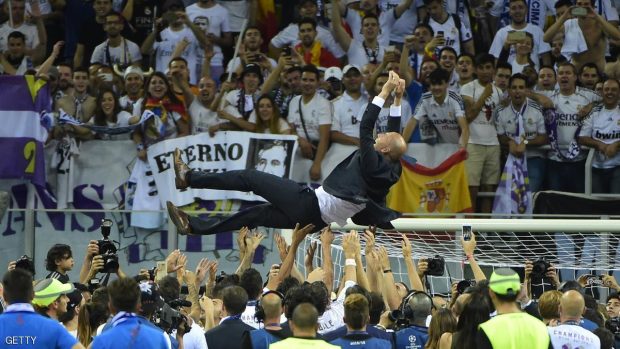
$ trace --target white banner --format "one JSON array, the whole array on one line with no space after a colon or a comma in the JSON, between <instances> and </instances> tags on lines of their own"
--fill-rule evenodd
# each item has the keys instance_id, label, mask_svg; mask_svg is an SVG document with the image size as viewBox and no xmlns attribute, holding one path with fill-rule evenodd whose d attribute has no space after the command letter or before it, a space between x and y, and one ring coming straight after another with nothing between
<instances>
[{"instance_id":1,"label":"white banner","mask_svg":"<svg viewBox=\"0 0 620 349\"><path fill-rule=\"evenodd\" d=\"M205 133L197 135L167 140L150 146L148 150L148 160L162 205L168 200L179 206L190 204L197 198L208 200L235 199L253 201L264 201L261 197L250 193L205 189L189 189L182 191L176 189L174 182L173 155L175 148L181 149L183 153L182 159L187 163L190 168L203 170L214 173L246 169L255 169L286 178L291 178L293 159L297 145L297 136L289 135L276 135L229 131L219 132L213 137Z\"/></svg>"}]
</instances>

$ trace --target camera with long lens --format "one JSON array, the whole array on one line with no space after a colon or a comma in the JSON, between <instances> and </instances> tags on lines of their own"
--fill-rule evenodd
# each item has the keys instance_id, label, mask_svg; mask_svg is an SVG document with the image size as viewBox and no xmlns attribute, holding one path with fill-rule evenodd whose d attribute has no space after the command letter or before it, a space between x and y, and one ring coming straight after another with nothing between
<instances>
[{"instance_id":1,"label":"camera with long lens","mask_svg":"<svg viewBox=\"0 0 620 349\"><path fill-rule=\"evenodd\" d=\"M33 260L26 255L23 255L21 258L16 261L15 268L17 268L29 271L34 277L35 274L35 269L34 265Z\"/></svg>"},{"instance_id":2,"label":"camera with long lens","mask_svg":"<svg viewBox=\"0 0 620 349\"><path fill-rule=\"evenodd\" d=\"M154 316L153 323L163 330L171 334L173 330L177 330L180 326L184 326L185 330L189 330L189 324L186 317L178 310L182 307L191 307L192 302L180 299L177 299L163 304L155 313Z\"/></svg>"},{"instance_id":3,"label":"camera with long lens","mask_svg":"<svg viewBox=\"0 0 620 349\"><path fill-rule=\"evenodd\" d=\"M425 274L428 276L443 276L444 274L445 266L445 262L444 258L438 255L437 255L433 258L427 259L427 262L428 268Z\"/></svg>"},{"instance_id":4,"label":"camera with long lens","mask_svg":"<svg viewBox=\"0 0 620 349\"><path fill-rule=\"evenodd\" d=\"M616 340L616 341L620 340L620 317L615 317L608 319L605 323L605 328L612 332L613 333Z\"/></svg>"},{"instance_id":5,"label":"camera with long lens","mask_svg":"<svg viewBox=\"0 0 620 349\"><path fill-rule=\"evenodd\" d=\"M535 278L544 278L547 272L551 267L551 264L543 257L542 257L533 262L531 276Z\"/></svg>"},{"instance_id":6,"label":"camera with long lens","mask_svg":"<svg viewBox=\"0 0 620 349\"><path fill-rule=\"evenodd\" d=\"M463 280L459 282L458 283L456 287L457 291L457 293L460 295L464 293L465 291L471 287L474 287L476 284L476 280Z\"/></svg>"},{"instance_id":7,"label":"camera with long lens","mask_svg":"<svg viewBox=\"0 0 620 349\"><path fill-rule=\"evenodd\" d=\"M114 273L118 271L119 265L118 260L117 249L113 241L109 239L109 237L113 223L110 219L103 219L100 228L103 239L97 241L98 249L99 249L98 254L102 256L103 258L104 265L100 272L105 273Z\"/></svg>"}]
</instances>

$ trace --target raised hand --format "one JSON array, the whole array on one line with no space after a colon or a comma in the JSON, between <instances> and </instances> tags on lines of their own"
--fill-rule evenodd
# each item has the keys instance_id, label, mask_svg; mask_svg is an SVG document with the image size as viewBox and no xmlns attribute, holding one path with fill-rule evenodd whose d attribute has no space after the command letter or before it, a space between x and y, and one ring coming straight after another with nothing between
<instances>
[{"instance_id":1,"label":"raised hand","mask_svg":"<svg viewBox=\"0 0 620 349\"><path fill-rule=\"evenodd\" d=\"M391 269L390 268L390 264L389 257L387 251L387 250L384 246L380 246L377 252L379 262L383 270Z\"/></svg>"},{"instance_id":2,"label":"raised hand","mask_svg":"<svg viewBox=\"0 0 620 349\"><path fill-rule=\"evenodd\" d=\"M389 73L389 77L388 79L382 88L381 93L378 95L382 98L385 99L395 90L398 85L399 81L399 76L394 71L390 71Z\"/></svg>"},{"instance_id":3,"label":"raised hand","mask_svg":"<svg viewBox=\"0 0 620 349\"><path fill-rule=\"evenodd\" d=\"M195 274L196 276L196 284L197 286L201 285L204 281L208 272L209 272L208 266L210 261L206 258L202 258L198 264L196 268Z\"/></svg>"},{"instance_id":4,"label":"raised hand","mask_svg":"<svg viewBox=\"0 0 620 349\"><path fill-rule=\"evenodd\" d=\"M412 255L412 247L410 242L407 236L406 235L401 233L402 240L401 244L401 248L403 255L404 259L410 259Z\"/></svg>"},{"instance_id":5,"label":"raised hand","mask_svg":"<svg viewBox=\"0 0 620 349\"><path fill-rule=\"evenodd\" d=\"M472 230L471 235L471 240L467 241L463 239L465 238L461 237L461 242L463 249L464 252L466 256L473 256L476 246L476 240L474 232Z\"/></svg>"},{"instance_id":6,"label":"raised hand","mask_svg":"<svg viewBox=\"0 0 620 349\"><path fill-rule=\"evenodd\" d=\"M312 271L313 269L313 261L317 247L318 245L316 241L310 244L306 251L306 257L305 255L304 265L307 271Z\"/></svg>"},{"instance_id":7,"label":"raised hand","mask_svg":"<svg viewBox=\"0 0 620 349\"><path fill-rule=\"evenodd\" d=\"M334 239L334 235L329 225L322 230L320 237L320 240L323 246L329 246L333 243Z\"/></svg>"},{"instance_id":8,"label":"raised hand","mask_svg":"<svg viewBox=\"0 0 620 349\"><path fill-rule=\"evenodd\" d=\"M373 231L368 229L364 231L363 236L363 237L365 241L365 255L367 256L374 250L375 244L375 239Z\"/></svg>"},{"instance_id":9,"label":"raised hand","mask_svg":"<svg viewBox=\"0 0 620 349\"><path fill-rule=\"evenodd\" d=\"M288 253L288 246L285 240L280 234L276 234L274 238L275 240L276 246L278 249L281 261L283 261Z\"/></svg>"},{"instance_id":10,"label":"raised hand","mask_svg":"<svg viewBox=\"0 0 620 349\"><path fill-rule=\"evenodd\" d=\"M292 235L292 242L298 245L302 242L307 235L313 231L315 226L313 224L309 224L304 227L300 229L299 227L300 227L299 223L297 223Z\"/></svg>"},{"instance_id":11,"label":"raised hand","mask_svg":"<svg viewBox=\"0 0 620 349\"><path fill-rule=\"evenodd\" d=\"M320 267L318 267L312 271L308 276L306 280L307 282L312 283L316 281L320 281L324 282L325 280L325 274L324 270Z\"/></svg>"},{"instance_id":12,"label":"raised hand","mask_svg":"<svg viewBox=\"0 0 620 349\"><path fill-rule=\"evenodd\" d=\"M237 246L242 256L245 254L247 248L246 241L247 234L249 233L249 229L246 227L242 227L239 231L237 237L236 242L237 240Z\"/></svg>"},{"instance_id":13,"label":"raised hand","mask_svg":"<svg viewBox=\"0 0 620 349\"><path fill-rule=\"evenodd\" d=\"M173 251L167 256L166 261L166 273L170 273L175 272L181 268L181 266L178 266L177 262L180 255L180 249L179 251L178 249Z\"/></svg>"}]
</instances>

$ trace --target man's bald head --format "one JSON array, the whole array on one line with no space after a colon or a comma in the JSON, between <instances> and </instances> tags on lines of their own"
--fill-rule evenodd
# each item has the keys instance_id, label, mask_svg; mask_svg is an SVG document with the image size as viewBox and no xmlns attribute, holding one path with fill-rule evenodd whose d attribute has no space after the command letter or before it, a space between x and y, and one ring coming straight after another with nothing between
<instances>
[{"instance_id":1,"label":"man's bald head","mask_svg":"<svg viewBox=\"0 0 620 349\"><path fill-rule=\"evenodd\" d=\"M265 313L265 318L268 319L275 318L279 318L282 313L282 300L279 295L273 293L269 293L261 298L261 305Z\"/></svg>"},{"instance_id":2,"label":"man's bald head","mask_svg":"<svg viewBox=\"0 0 620 349\"><path fill-rule=\"evenodd\" d=\"M585 307L585 302L583 296L579 292L574 290L571 290L564 293L560 301L560 317L561 321L570 320L575 320L579 319L582 315L584 311Z\"/></svg>"},{"instance_id":3,"label":"man's bald head","mask_svg":"<svg viewBox=\"0 0 620 349\"><path fill-rule=\"evenodd\" d=\"M385 133L380 133L375 141L375 150L381 152L384 156L388 157L391 161L395 162L399 161L407 149L407 144L401 135L395 132L389 132Z\"/></svg>"}]
</instances>

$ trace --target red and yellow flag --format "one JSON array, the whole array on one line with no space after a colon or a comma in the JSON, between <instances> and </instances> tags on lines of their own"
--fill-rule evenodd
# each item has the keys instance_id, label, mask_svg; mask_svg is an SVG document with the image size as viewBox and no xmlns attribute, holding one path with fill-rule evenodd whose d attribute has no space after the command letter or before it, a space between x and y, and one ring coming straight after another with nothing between
<instances>
[{"instance_id":1,"label":"red and yellow flag","mask_svg":"<svg viewBox=\"0 0 620 349\"><path fill-rule=\"evenodd\" d=\"M276 16L275 5L274 0L258 0L258 27L260 28L262 35L264 41L268 43L278 32L278 22Z\"/></svg>"},{"instance_id":2,"label":"red and yellow flag","mask_svg":"<svg viewBox=\"0 0 620 349\"><path fill-rule=\"evenodd\" d=\"M403 213L455 213L472 212L471 203L465 168L465 161L467 154L464 149L460 149L445 160L438 166L434 168L428 168L419 164L411 164L401 159L403 170L400 179L391 189L386 202L390 208Z\"/></svg>"}]
</instances>

